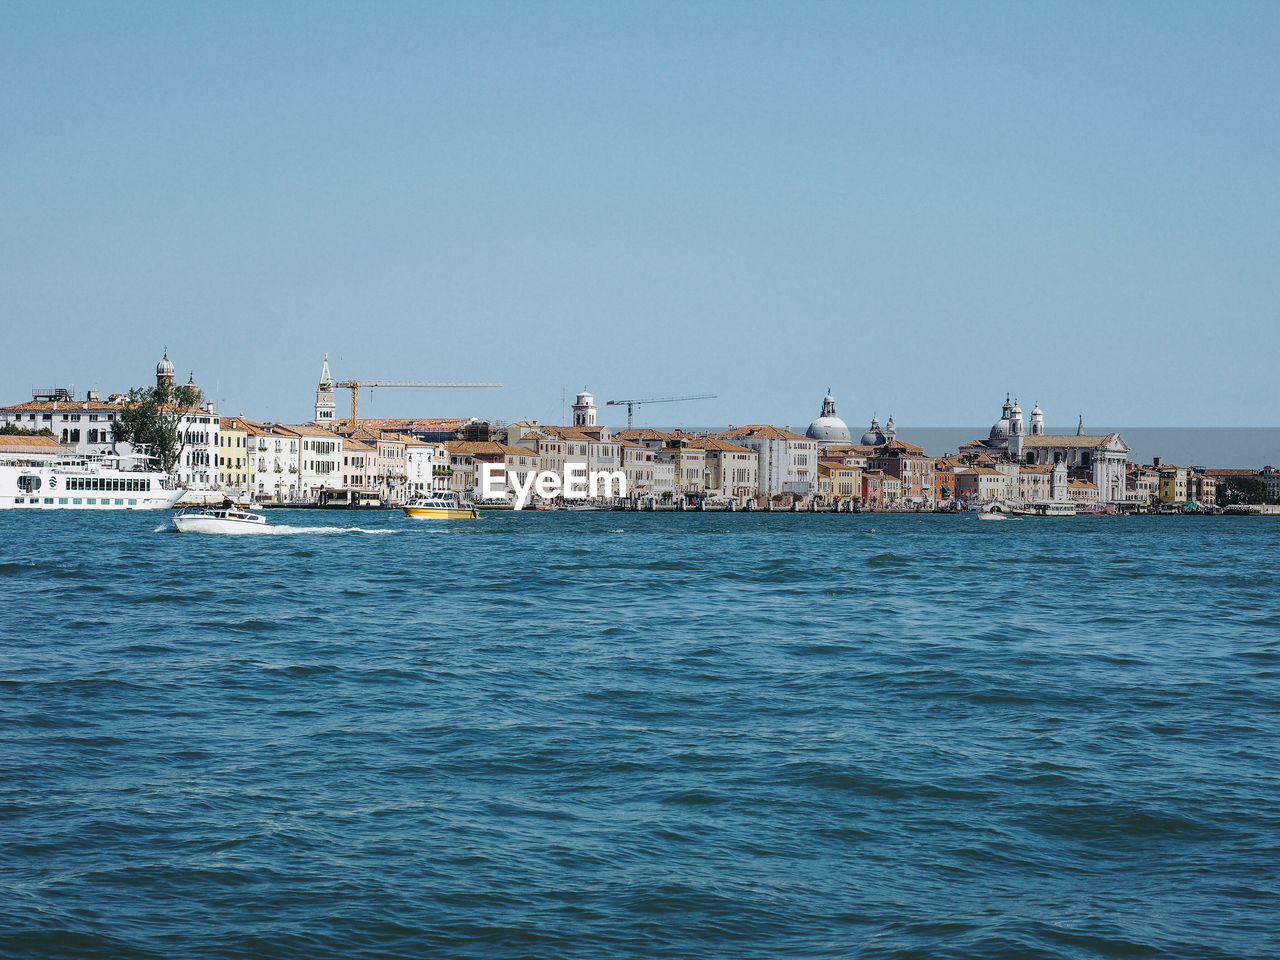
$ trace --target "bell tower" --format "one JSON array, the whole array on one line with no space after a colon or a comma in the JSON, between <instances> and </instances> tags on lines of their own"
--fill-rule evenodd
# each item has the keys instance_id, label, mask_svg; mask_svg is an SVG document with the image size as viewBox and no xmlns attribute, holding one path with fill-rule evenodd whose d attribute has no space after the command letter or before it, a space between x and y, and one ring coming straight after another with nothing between
<instances>
[{"instance_id":1,"label":"bell tower","mask_svg":"<svg viewBox=\"0 0 1280 960\"><path fill-rule=\"evenodd\" d=\"M332 424L335 419L336 407L334 397L334 388L328 364L328 356L326 352L316 395L315 412L315 422L320 425Z\"/></svg>"},{"instance_id":2,"label":"bell tower","mask_svg":"<svg viewBox=\"0 0 1280 960\"><path fill-rule=\"evenodd\" d=\"M593 426L597 425L597 408L593 396L585 390L578 394L575 402L572 406L573 412L573 426L578 427Z\"/></svg>"}]
</instances>

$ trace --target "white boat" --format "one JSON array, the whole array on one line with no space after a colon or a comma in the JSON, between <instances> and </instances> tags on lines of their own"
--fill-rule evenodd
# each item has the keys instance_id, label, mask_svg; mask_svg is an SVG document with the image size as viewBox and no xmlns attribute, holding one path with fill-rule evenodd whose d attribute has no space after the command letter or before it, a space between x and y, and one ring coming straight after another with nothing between
<instances>
[{"instance_id":1,"label":"white boat","mask_svg":"<svg viewBox=\"0 0 1280 960\"><path fill-rule=\"evenodd\" d=\"M1071 501L1050 501L1046 502L1036 502L1024 507L1013 509L1012 513L1019 516L1044 517L1061 516L1077 516L1077 511L1075 503Z\"/></svg>"},{"instance_id":2,"label":"white boat","mask_svg":"<svg viewBox=\"0 0 1280 960\"><path fill-rule=\"evenodd\" d=\"M1007 519L1005 514L1003 512L995 511L988 512L979 512L977 515L978 519L984 521L1004 521Z\"/></svg>"},{"instance_id":3,"label":"white boat","mask_svg":"<svg viewBox=\"0 0 1280 960\"><path fill-rule=\"evenodd\" d=\"M186 491L174 484L169 476L155 467L153 458L137 455L95 455L34 453L0 454L0 509L149 510L170 509Z\"/></svg>"},{"instance_id":4,"label":"white boat","mask_svg":"<svg viewBox=\"0 0 1280 960\"><path fill-rule=\"evenodd\" d=\"M270 528L264 515L247 512L236 507L212 507L198 510L184 511L174 515L172 521L178 532L189 533L244 534L261 533Z\"/></svg>"},{"instance_id":5,"label":"white boat","mask_svg":"<svg viewBox=\"0 0 1280 960\"><path fill-rule=\"evenodd\" d=\"M600 504L571 504L566 505L564 509L571 511L609 511L613 509L610 505Z\"/></svg>"}]
</instances>

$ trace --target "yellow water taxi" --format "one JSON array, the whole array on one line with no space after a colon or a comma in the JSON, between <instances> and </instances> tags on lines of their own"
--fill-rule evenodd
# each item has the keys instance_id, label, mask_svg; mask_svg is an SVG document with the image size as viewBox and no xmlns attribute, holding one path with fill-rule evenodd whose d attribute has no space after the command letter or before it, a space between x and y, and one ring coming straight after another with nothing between
<instances>
[{"instance_id":1,"label":"yellow water taxi","mask_svg":"<svg viewBox=\"0 0 1280 960\"><path fill-rule=\"evenodd\" d=\"M440 519L475 519L479 515L473 503L461 501L456 492L435 492L431 496L417 498L406 503L403 508L406 515L415 518Z\"/></svg>"}]
</instances>

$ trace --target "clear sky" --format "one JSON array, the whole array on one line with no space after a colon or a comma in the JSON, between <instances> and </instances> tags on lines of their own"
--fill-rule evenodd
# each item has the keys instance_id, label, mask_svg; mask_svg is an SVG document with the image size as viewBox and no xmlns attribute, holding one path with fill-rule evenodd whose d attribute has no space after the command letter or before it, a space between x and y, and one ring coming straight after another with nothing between
<instances>
[{"instance_id":1,"label":"clear sky","mask_svg":"<svg viewBox=\"0 0 1280 960\"><path fill-rule=\"evenodd\" d=\"M990 423L1007 391L1045 407L1051 421L1153 425L1280 425L1280 4L1272 3L577 3L3 3L0 11L0 403L26 400L31 386L58 383L113 391L150 380L162 348L228 412L288 421L308 419L323 353L338 377L502 380L503 391L382 391L362 400L362 414L559 419L561 389L590 388L598 398L714 393L718 400L648 409L643 422L807 424L830 385L845 419L860 427L875 410L904 424Z\"/></svg>"}]
</instances>

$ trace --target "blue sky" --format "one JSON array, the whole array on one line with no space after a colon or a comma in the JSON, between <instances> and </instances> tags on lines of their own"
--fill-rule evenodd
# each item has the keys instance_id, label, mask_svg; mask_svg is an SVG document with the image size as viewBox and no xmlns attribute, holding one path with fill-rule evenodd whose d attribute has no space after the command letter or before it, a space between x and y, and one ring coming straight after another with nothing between
<instances>
[{"instance_id":1,"label":"blue sky","mask_svg":"<svg viewBox=\"0 0 1280 960\"><path fill-rule=\"evenodd\" d=\"M330 4L10 3L0 7L0 385L7 403L48 382L115 390L148 380L162 347L228 412L279 420L307 419L323 353L338 377L502 380L503 391L382 391L361 399L363 414L559 418L561 390L591 389L598 398L713 393L718 400L649 410L643 419L660 423L808 423L830 385L845 419L860 426L874 410L906 424L989 423L1008 389L1048 410L1050 421L1192 426L1280 424L1274 378L1280 338L1280 12L1276 4Z\"/></svg>"}]
</instances>

